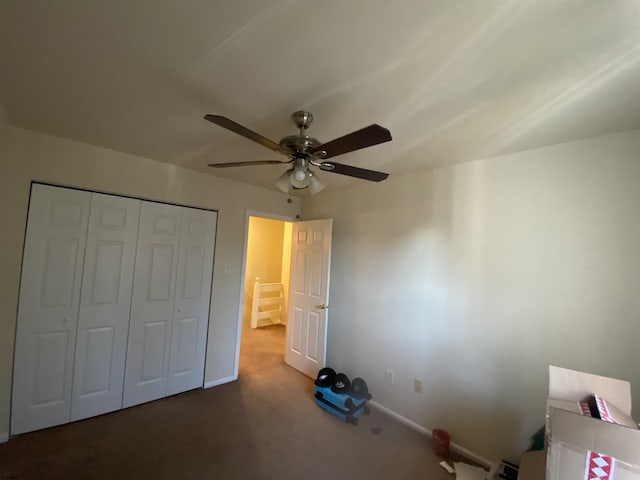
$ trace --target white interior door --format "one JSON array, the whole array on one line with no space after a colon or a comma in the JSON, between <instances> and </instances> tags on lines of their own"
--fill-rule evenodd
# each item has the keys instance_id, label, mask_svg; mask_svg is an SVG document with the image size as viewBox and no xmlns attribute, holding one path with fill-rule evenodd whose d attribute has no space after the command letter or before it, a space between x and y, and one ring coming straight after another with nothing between
<instances>
[{"instance_id":1,"label":"white interior door","mask_svg":"<svg viewBox=\"0 0 640 480\"><path fill-rule=\"evenodd\" d=\"M293 224L292 234L290 290L289 301L289 316L287 328L287 343L285 355L285 362L314 379L319 369L325 367L330 256L331 252L332 219L297 222Z\"/></svg>"},{"instance_id":2,"label":"white interior door","mask_svg":"<svg viewBox=\"0 0 640 480\"><path fill-rule=\"evenodd\" d=\"M116 410L122 408L122 398L134 268L140 207L140 200L103 194L92 193L81 296L73 380L71 416L72 421Z\"/></svg>"},{"instance_id":3,"label":"white interior door","mask_svg":"<svg viewBox=\"0 0 640 480\"><path fill-rule=\"evenodd\" d=\"M90 192L33 184L32 189L25 244L16 338L12 400L11 434L17 434L69 422L70 417L72 377L81 282L90 199Z\"/></svg>"},{"instance_id":4,"label":"white interior door","mask_svg":"<svg viewBox=\"0 0 640 480\"><path fill-rule=\"evenodd\" d=\"M123 406L127 407L166 396L171 328L174 311L175 282L179 247L181 207L151 202L142 202L136 259L125 376Z\"/></svg>"},{"instance_id":5,"label":"white interior door","mask_svg":"<svg viewBox=\"0 0 640 480\"><path fill-rule=\"evenodd\" d=\"M167 395L170 395L196 388L203 385L206 343L209 311L217 212L213 212L183 207L181 215L181 229L175 298L172 327Z\"/></svg>"}]
</instances>

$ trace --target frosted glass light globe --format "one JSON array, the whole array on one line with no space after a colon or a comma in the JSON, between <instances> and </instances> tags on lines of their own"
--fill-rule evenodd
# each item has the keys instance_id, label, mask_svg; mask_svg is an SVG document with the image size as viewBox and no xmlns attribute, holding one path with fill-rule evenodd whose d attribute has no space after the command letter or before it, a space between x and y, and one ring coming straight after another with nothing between
<instances>
[{"instance_id":1,"label":"frosted glass light globe","mask_svg":"<svg viewBox=\"0 0 640 480\"><path fill-rule=\"evenodd\" d=\"M296 188L301 189L308 187L310 182L310 178L307 172L306 166L299 168L295 168L293 173L290 177L289 180L292 186Z\"/></svg>"}]
</instances>

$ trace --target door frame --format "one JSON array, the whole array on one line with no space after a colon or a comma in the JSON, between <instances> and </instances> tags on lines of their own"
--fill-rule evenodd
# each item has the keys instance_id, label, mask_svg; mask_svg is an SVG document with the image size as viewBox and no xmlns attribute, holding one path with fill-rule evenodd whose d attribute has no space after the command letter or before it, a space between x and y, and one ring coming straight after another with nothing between
<instances>
[{"instance_id":1,"label":"door frame","mask_svg":"<svg viewBox=\"0 0 640 480\"><path fill-rule=\"evenodd\" d=\"M246 268L246 261L248 246L248 241L250 221L250 217L256 217L294 223L300 220L299 218L288 216L251 210L247 210L245 216L245 223L241 272L241 284L242 291L244 291ZM233 380L237 380L239 375L239 366L242 331L243 312L244 300L244 293L241 293L239 300L236 339L236 343Z\"/></svg>"}]
</instances>

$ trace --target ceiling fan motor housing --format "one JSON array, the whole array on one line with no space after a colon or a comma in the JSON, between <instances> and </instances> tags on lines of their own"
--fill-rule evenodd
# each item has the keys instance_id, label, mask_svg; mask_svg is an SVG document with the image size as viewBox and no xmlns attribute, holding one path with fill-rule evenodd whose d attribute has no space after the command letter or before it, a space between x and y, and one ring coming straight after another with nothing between
<instances>
[{"instance_id":1,"label":"ceiling fan motor housing","mask_svg":"<svg viewBox=\"0 0 640 480\"><path fill-rule=\"evenodd\" d=\"M309 150L322 144L316 139L307 135L291 135L285 137L280 140L279 145L288 151L291 156L298 157L305 157L310 156Z\"/></svg>"},{"instance_id":2,"label":"ceiling fan motor housing","mask_svg":"<svg viewBox=\"0 0 640 480\"><path fill-rule=\"evenodd\" d=\"M309 112L300 110L293 113L291 117L295 124L299 130L299 134L286 136L280 140L279 144L281 148L287 151L292 158L308 158L311 154L307 151L322 144L318 140L305 134L305 131L313 121L313 115Z\"/></svg>"}]
</instances>

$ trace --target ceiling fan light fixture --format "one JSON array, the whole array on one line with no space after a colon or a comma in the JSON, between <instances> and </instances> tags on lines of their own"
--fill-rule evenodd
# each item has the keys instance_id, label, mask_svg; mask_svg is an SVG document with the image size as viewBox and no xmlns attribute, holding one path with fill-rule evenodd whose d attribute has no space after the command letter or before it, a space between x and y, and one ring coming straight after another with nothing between
<instances>
[{"instance_id":1,"label":"ceiling fan light fixture","mask_svg":"<svg viewBox=\"0 0 640 480\"><path fill-rule=\"evenodd\" d=\"M309 190L311 195L321 192L326 186L324 183L319 180L318 176L313 173L314 172L309 171L310 179Z\"/></svg>"},{"instance_id":2,"label":"ceiling fan light fixture","mask_svg":"<svg viewBox=\"0 0 640 480\"><path fill-rule=\"evenodd\" d=\"M305 188L309 186L311 177L308 169L306 165L300 165L295 167L293 171L289 177L289 181L293 187L300 189Z\"/></svg>"},{"instance_id":3,"label":"ceiling fan light fixture","mask_svg":"<svg viewBox=\"0 0 640 480\"><path fill-rule=\"evenodd\" d=\"M276 180L275 184L278 189L285 193L290 193L291 184L289 180L290 176L294 170L290 169L286 171Z\"/></svg>"},{"instance_id":4,"label":"ceiling fan light fixture","mask_svg":"<svg viewBox=\"0 0 640 480\"><path fill-rule=\"evenodd\" d=\"M321 192L326 186L318 177L315 173L308 169L302 172L304 175L304 180L300 183L296 177L296 173L295 169L289 169L282 174L276 181L275 184L278 189L284 193L291 193L292 190L304 189L308 188L310 194L315 194ZM303 175L299 175L300 178Z\"/></svg>"}]
</instances>

